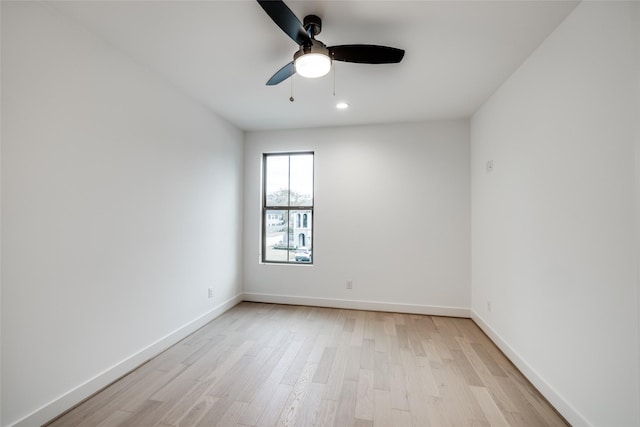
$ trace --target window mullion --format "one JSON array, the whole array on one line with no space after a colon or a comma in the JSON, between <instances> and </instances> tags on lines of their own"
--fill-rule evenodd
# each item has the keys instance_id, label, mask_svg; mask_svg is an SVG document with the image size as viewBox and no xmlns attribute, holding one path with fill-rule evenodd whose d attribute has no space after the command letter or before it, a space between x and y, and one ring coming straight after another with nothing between
<instances>
[{"instance_id":1,"label":"window mullion","mask_svg":"<svg viewBox=\"0 0 640 427\"><path fill-rule=\"evenodd\" d=\"M287 205L290 209L291 205L291 156L289 156L288 159L288 179L287 186L288 201Z\"/></svg>"}]
</instances>

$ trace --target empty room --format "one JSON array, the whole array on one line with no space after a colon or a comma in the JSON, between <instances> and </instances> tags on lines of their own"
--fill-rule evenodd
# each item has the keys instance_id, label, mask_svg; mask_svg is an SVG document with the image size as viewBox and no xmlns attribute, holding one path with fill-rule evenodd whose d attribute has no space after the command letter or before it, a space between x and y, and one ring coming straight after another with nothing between
<instances>
[{"instance_id":1,"label":"empty room","mask_svg":"<svg viewBox=\"0 0 640 427\"><path fill-rule=\"evenodd\" d=\"M347 426L372 427L547 426L640 427L640 1L608 1L230 1L9 1L1 0L0 427L65 426Z\"/></svg>"}]
</instances>

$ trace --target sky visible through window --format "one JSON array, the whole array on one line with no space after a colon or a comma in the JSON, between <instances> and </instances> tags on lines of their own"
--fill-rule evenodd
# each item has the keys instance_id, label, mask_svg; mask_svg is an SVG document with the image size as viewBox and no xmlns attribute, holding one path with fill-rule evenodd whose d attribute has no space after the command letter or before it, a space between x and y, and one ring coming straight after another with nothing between
<instances>
[{"instance_id":1,"label":"sky visible through window","mask_svg":"<svg viewBox=\"0 0 640 427\"><path fill-rule=\"evenodd\" d=\"M291 186L290 192L306 197L309 205L313 203L312 197L313 191L313 155L310 154L306 155L278 156L269 156L267 159L267 185L266 192L268 196L289 188L289 178ZM286 205L286 203L278 203L278 205Z\"/></svg>"}]
</instances>

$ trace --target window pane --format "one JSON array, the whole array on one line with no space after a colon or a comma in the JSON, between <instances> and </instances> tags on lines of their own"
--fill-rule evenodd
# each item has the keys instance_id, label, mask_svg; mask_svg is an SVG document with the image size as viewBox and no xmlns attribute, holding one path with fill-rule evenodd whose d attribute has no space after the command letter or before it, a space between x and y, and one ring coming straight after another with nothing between
<instances>
[{"instance_id":1,"label":"window pane","mask_svg":"<svg viewBox=\"0 0 640 427\"><path fill-rule=\"evenodd\" d=\"M290 248L289 261L296 262L310 263L312 259L312 210L290 210L289 233Z\"/></svg>"},{"instance_id":2,"label":"window pane","mask_svg":"<svg viewBox=\"0 0 640 427\"><path fill-rule=\"evenodd\" d=\"M265 229L265 261L287 262L289 247L288 217L289 215L289 210L266 210L264 221Z\"/></svg>"},{"instance_id":3,"label":"window pane","mask_svg":"<svg viewBox=\"0 0 640 427\"><path fill-rule=\"evenodd\" d=\"M266 203L267 206L288 206L289 190L289 156L270 156L266 158L265 171Z\"/></svg>"},{"instance_id":4,"label":"window pane","mask_svg":"<svg viewBox=\"0 0 640 427\"><path fill-rule=\"evenodd\" d=\"M264 154L263 204L262 239L262 262L299 263L312 263L313 191L313 153L279 153L275 154Z\"/></svg>"},{"instance_id":5,"label":"window pane","mask_svg":"<svg viewBox=\"0 0 640 427\"><path fill-rule=\"evenodd\" d=\"M290 158L290 178L291 200L291 206L313 206L313 154L305 154L303 155L292 155Z\"/></svg>"}]
</instances>

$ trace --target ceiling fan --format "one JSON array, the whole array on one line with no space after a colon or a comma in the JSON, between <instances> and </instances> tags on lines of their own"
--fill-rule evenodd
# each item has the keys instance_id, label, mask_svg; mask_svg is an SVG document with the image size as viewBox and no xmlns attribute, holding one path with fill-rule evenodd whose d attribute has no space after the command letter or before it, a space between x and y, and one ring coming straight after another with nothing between
<instances>
[{"instance_id":1,"label":"ceiling fan","mask_svg":"<svg viewBox=\"0 0 640 427\"><path fill-rule=\"evenodd\" d=\"M332 60L365 64L378 64L397 63L401 61L404 55L404 50L385 46L362 44L341 45L328 47L314 37L321 32L322 23L320 18L315 15L309 15L305 17L302 24L299 20L282 0L257 0L260 5L276 24L292 39L299 45L299 50L295 53L292 61L280 69L267 81L266 85L276 85L297 73L302 76L312 78L324 76L330 71Z\"/></svg>"}]
</instances>

